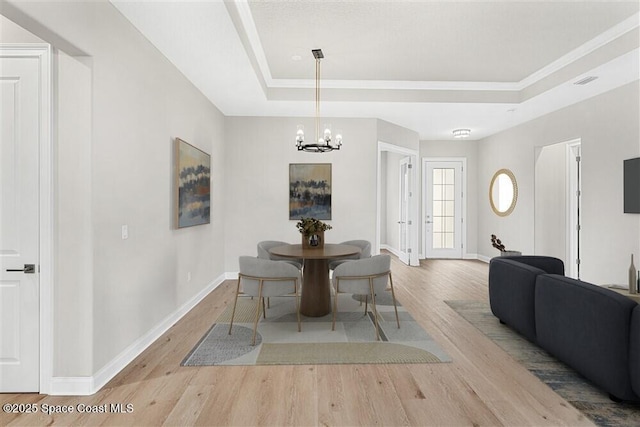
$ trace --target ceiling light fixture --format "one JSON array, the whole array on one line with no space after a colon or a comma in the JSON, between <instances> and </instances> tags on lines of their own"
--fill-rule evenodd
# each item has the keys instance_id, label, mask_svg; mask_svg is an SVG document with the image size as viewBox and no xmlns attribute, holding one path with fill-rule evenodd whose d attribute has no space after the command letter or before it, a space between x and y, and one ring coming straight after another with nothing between
<instances>
[{"instance_id":1,"label":"ceiling light fixture","mask_svg":"<svg viewBox=\"0 0 640 427\"><path fill-rule=\"evenodd\" d=\"M315 96L315 140L316 142L309 144L304 144L304 125L298 125L296 136L296 146L299 151L322 153L340 149L342 142L342 136L340 131L337 131L335 137L335 146L332 142L331 124L325 124L322 137L320 134L320 84L320 61L325 57L320 49L315 49L311 51L316 61L316 74L315 81L316 85Z\"/></svg>"},{"instance_id":2,"label":"ceiling light fixture","mask_svg":"<svg viewBox=\"0 0 640 427\"><path fill-rule=\"evenodd\" d=\"M457 129L452 131L455 138L465 138L470 136L470 129Z\"/></svg>"}]
</instances>

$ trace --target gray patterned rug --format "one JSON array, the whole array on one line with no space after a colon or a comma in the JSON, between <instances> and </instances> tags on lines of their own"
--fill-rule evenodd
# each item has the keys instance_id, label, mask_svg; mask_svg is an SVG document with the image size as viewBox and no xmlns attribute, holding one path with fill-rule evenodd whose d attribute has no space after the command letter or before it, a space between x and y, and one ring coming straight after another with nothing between
<instances>
[{"instance_id":1,"label":"gray patterned rug","mask_svg":"<svg viewBox=\"0 0 640 427\"><path fill-rule=\"evenodd\" d=\"M335 332L331 330L332 314L316 318L302 316L301 332L297 331L295 298L291 297L272 297L264 319L261 314L255 346L251 345L257 300L246 297L239 298L231 335L229 335L229 323L231 319L232 306L228 307L182 362L183 366L240 365L352 364L389 364L432 363L449 362L450 358L430 336L411 316L402 306L398 304L400 327L398 329L391 299L387 292L376 296L379 319L381 341L376 341L374 319L370 303L366 314L359 300L347 294L340 294Z\"/></svg>"},{"instance_id":2,"label":"gray patterned rug","mask_svg":"<svg viewBox=\"0 0 640 427\"><path fill-rule=\"evenodd\" d=\"M525 339L507 326L499 323L498 319L492 314L488 303L476 301L445 301L450 307L494 342L551 388L599 426L640 426L640 405L629 403L614 403L609 399L608 394L598 389L586 379L539 347Z\"/></svg>"}]
</instances>

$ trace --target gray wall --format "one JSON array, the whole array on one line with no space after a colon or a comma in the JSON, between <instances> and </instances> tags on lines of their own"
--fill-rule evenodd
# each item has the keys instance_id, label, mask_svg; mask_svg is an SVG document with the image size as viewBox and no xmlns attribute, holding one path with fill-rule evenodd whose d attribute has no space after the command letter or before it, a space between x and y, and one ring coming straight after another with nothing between
<instances>
[{"instance_id":1,"label":"gray wall","mask_svg":"<svg viewBox=\"0 0 640 427\"><path fill-rule=\"evenodd\" d=\"M18 21L27 23L30 30L57 48L86 54L81 57L73 57L62 52L57 55L58 97L56 152L56 219L54 308L55 322L54 376L77 377L93 375L198 293L224 272L224 213L222 200L224 184L224 116L190 82L107 2L19 3L19 9L8 9ZM179 137L212 154L212 224L180 230L173 229L173 139ZM121 240L122 224L129 225L129 239ZM38 38L17 36L12 42L34 42ZM7 42L6 33L3 25L3 42Z\"/></svg>"},{"instance_id":2,"label":"gray wall","mask_svg":"<svg viewBox=\"0 0 640 427\"><path fill-rule=\"evenodd\" d=\"M535 206L534 245L536 253L553 256L563 260L566 267L568 260L566 251L567 243L567 153L567 146L564 142L544 147L539 147L535 156L535 191L534 202Z\"/></svg>"},{"instance_id":3,"label":"gray wall","mask_svg":"<svg viewBox=\"0 0 640 427\"><path fill-rule=\"evenodd\" d=\"M638 122L640 115L639 82L637 81L482 140L479 145L479 186L488 185L494 172L502 167L512 169L518 181L519 191L518 205L509 217L497 217L491 210L488 203L480 201L478 205L478 225L479 253L486 257L496 256L496 251L490 245L488 237L492 233L500 236L508 247L527 253L537 253L534 236L535 220L534 185L536 148L565 141L582 139L582 218L581 279L600 284L618 283L626 284L631 253L640 254L640 215L623 214L622 160L640 155L640 133Z\"/></svg>"},{"instance_id":4,"label":"gray wall","mask_svg":"<svg viewBox=\"0 0 640 427\"><path fill-rule=\"evenodd\" d=\"M375 242L376 216L377 129L375 119L329 119L334 127L343 130L344 144L341 150L323 154L300 152L294 148L296 125L302 123L308 129L312 129L313 118L227 117L225 138L226 144L226 170L225 203L226 214L225 235L225 267L227 271L237 271L239 255L256 255L256 243L262 240L280 240L297 243L301 238L296 226L297 220L289 220L288 201L289 163L332 163L332 219L327 221L333 228L325 233L326 242L337 242L354 239L365 239Z\"/></svg>"}]
</instances>

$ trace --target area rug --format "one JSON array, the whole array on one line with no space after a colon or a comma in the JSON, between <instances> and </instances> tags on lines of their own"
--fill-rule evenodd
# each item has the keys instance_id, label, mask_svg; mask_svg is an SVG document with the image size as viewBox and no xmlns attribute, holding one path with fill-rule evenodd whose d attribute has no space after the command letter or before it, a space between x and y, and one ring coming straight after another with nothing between
<instances>
[{"instance_id":1,"label":"area rug","mask_svg":"<svg viewBox=\"0 0 640 427\"><path fill-rule=\"evenodd\" d=\"M336 329L332 331L332 314L316 318L302 316L301 332L297 332L296 307L294 297L272 297L264 319L261 315L255 347L251 345L253 330L253 321L256 311L256 300L248 297L239 297L231 335L229 335L229 323L231 319L232 306L228 307L182 362L183 366L244 365L357 364L405 364L450 362L450 358L430 336L398 302L399 328L397 326L394 309L388 291L376 297L380 328L380 341L376 341L374 319L370 303L366 314L359 298L346 294L339 295Z\"/></svg>"},{"instance_id":2,"label":"area rug","mask_svg":"<svg viewBox=\"0 0 640 427\"><path fill-rule=\"evenodd\" d=\"M541 380L595 423L600 426L640 426L640 405L629 403L615 403L610 400L607 393L603 392L571 368L556 359L544 350L533 344L505 325L501 324L497 318L492 314L488 303L476 301L445 301L450 307L489 338Z\"/></svg>"}]
</instances>

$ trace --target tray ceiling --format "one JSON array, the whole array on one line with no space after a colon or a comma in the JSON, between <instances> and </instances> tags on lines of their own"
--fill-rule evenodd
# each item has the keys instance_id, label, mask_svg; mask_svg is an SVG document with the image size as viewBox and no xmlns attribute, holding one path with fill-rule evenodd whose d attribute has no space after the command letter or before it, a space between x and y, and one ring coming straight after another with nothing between
<instances>
[{"instance_id":1,"label":"tray ceiling","mask_svg":"<svg viewBox=\"0 0 640 427\"><path fill-rule=\"evenodd\" d=\"M253 116L313 116L314 61L310 49L321 47L326 57L322 62L322 115L337 117L377 117L417 131L421 139L452 140L451 130L458 127L472 128L472 139L478 139L638 79L639 75L639 3L606 1L536 2L506 1L493 2L423 1L255 1L143 2L111 0L114 5L226 115ZM589 74L599 77L586 86L572 84Z\"/></svg>"}]
</instances>

